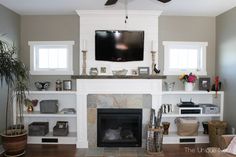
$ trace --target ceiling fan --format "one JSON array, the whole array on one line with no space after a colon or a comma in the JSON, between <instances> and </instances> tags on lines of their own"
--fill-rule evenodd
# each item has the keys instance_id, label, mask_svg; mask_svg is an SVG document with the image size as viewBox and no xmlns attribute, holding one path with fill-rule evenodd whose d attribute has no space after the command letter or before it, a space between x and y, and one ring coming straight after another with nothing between
<instances>
[{"instance_id":1,"label":"ceiling fan","mask_svg":"<svg viewBox=\"0 0 236 157\"><path fill-rule=\"evenodd\" d=\"M107 3L106 1L105 6L113 5L117 3L118 0L107 0ZM172 0L156 0L162 2L163 3L167 3L171 1Z\"/></svg>"}]
</instances>

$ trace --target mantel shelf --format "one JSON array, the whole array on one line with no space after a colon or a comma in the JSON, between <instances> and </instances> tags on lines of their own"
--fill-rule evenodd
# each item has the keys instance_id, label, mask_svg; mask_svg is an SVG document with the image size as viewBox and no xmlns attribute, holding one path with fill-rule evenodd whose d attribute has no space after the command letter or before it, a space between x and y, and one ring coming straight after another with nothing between
<instances>
[{"instance_id":1,"label":"mantel shelf","mask_svg":"<svg viewBox=\"0 0 236 157\"><path fill-rule=\"evenodd\" d=\"M74 79L166 79L166 76L162 75L141 75L143 76L136 75L138 76L134 75L99 75L95 76L87 75L72 75L71 78Z\"/></svg>"}]
</instances>

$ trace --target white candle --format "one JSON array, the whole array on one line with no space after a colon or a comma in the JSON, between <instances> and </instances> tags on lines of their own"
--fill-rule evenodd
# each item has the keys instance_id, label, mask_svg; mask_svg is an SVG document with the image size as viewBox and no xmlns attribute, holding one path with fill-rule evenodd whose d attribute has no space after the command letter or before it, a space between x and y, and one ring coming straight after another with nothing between
<instances>
[{"instance_id":1,"label":"white candle","mask_svg":"<svg viewBox=\"0 0 236 157\"><path fill-rule=\"evenodd\" d=\"M157 51L157 42L153 40L151 42L151 51Z\"/></svg>"},{"instance_id":2,"label":"white candle","mask_svg":"<svg viewBox=\"0 0 236 157\"><path fill-rule=\"evenodd\" d=\"M87 41L85 40L83 40L82 46L82 50L87 50Z\"/></svg>"}]
</instances>

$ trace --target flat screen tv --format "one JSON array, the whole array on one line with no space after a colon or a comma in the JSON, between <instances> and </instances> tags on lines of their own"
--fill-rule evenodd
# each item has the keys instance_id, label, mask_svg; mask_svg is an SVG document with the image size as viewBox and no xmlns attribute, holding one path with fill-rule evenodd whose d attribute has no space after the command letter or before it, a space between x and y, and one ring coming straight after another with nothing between
<instances>
[{"instance_id":1,"label":"flat screen tv","mask_svg":"<svg viewBox=\"0 0 236 157\"><path fill-rule=\"evenodd\" d=\"M144 31L134 31L114 30L96 30L95 33L95 58L96 60L107 61L120 62L137 61L141 61L143 60L144 52Z\"/></svg>"}]
</instances>

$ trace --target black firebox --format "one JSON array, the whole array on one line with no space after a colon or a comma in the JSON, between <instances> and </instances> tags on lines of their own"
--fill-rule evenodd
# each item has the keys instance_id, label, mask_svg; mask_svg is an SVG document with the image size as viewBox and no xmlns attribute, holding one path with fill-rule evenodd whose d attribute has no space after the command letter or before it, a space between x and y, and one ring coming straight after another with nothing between
<instances>
[{"instance_id":1,"label":"black firebox","mask_svg":"<svg viewBox=\"0 0 236 157\"><path fill-rule=\"evenodd\" d=\"M98 109L97 112L97 146L100 147L141 147L142 143L142 109Z\"/></svg>"}]
</instances>

